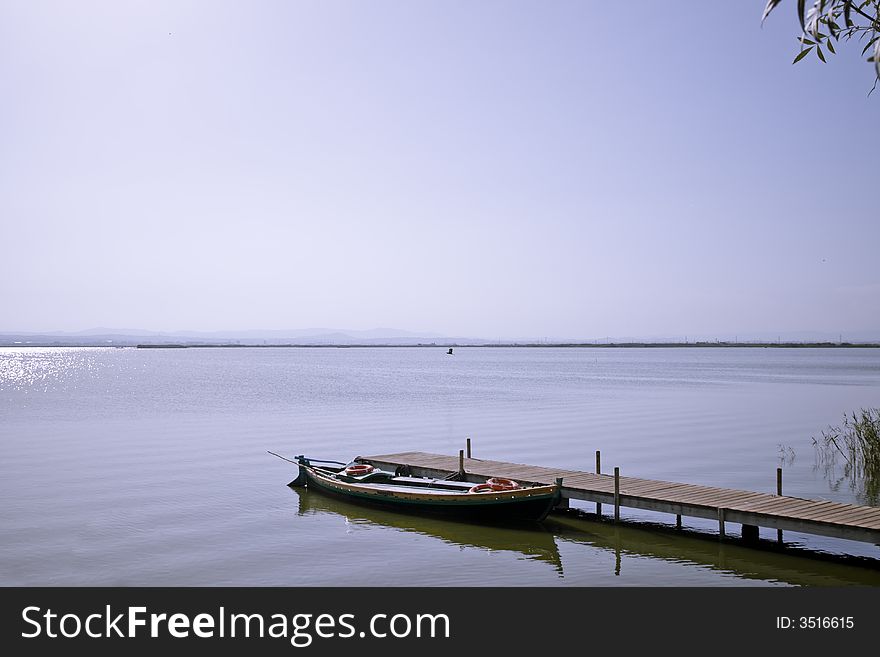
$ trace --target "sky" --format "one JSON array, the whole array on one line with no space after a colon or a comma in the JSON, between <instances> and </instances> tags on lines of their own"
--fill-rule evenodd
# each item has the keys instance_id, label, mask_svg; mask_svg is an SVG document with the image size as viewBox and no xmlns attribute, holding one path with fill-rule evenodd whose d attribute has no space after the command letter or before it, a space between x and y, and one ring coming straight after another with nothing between
<instances>
[{"instance_id":1,"label":"sky","mask_svg":"<svg viewBox=\"0 0 880 657\"><path fill-rule=\"evenodd\" d=\"M874 74L856 45L842 46L826 65L811 57L793 66L798 28L794 1L784 1L761 27L762 0L690 2L344 0L223 2L22 2L0 2L0 299L0 331L69 331L109 326L161 331L383 327L486 339L723 336L810 331L880 334L880 227L877 198L880 92L868 97Z\"/></svg>"}]
</instances>

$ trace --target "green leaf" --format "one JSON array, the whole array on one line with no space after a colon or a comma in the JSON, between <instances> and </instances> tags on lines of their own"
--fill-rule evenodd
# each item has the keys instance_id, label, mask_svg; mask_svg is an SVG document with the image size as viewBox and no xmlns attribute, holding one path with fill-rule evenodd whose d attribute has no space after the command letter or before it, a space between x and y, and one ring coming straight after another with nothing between
<instances>
[{"instance_id":1,"label":"green leaf","mask_svg":"<svg viewBox=\"0 0 880 657\"><path fill-rule=\"evenodd\" d=\"M798 5L797 10L800 23L803 32L806 32L805 21L805 0L798 0Z\"/></svg>"},{"instance_id":2,"label":"green leaf","mask_svg":"<svg viewBox=\"0 0 880 657\"><path fill-rule=\"evenodd\" d=\"M811 45L809 46L815 45L815 42L805 37L799 37L798 39L802 44L807 45Z\"/></svg>"},{"instance_id":3,"label":"green leaf","mask_svg":"<svg viewBox=\"0 0 880 657\"><path fill-rule=\"evenodd\" d=\"M828 49L832 54L836 54L836 52L833 47L832 43L830 40L826 42L826 44Z\"/></svg>"},{"instance_id":4,"label":"green leaf","mask_svg":"<svg viewBox=\"0 0 880 657\"><path fill-rule=\"evenodd\" d=\"M813 49L812 45L811 47L801 51L795 58L792 63L794 64L798 62L808 55L807 54Z\"/></svg>"},{"instance_id":5,"label":"green leaf","mask_svg":"<svg viewBox=\"0 0 880 657\"><path fill-rule=\"evenodd\" d=\"M826 59L821 48L817 46L816 50L818 56L820 60L824 63L826 62Z\"/></svg>"}]
</instances>

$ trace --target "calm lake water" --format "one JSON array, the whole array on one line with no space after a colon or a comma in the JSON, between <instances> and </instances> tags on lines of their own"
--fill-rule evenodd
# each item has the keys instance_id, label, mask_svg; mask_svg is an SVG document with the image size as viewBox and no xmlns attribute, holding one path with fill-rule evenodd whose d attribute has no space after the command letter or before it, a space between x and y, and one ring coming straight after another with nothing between
<instances>
[{"instance_id":1,"label":"calm lake water","mask_svg":"<svg viewBox=\"0 0 880 657\"><path fill-rule=\"evenodd\" d=\"M619 465L622 474L775 493L775 470L782 464L786 494L857 503L859 494L816 467L811 438L858 408L880 406L880 349L762 349L460 348L450 357L440 348L254 348L212 349L0 348L0 585L286 585L462 585L715 586L880 584L880 547L786 532L790 550L748 549L708 537L715 524L685 519L685 534L658 529L652 523L675 521L667 515L624 511L627 525L554 517L536 527L485 527L370 510L286 487L295 467L267 454L266 450L344 461L356 455L418 450L456 454L470 436L476 457L592 471L597 448L607 472Z\"/></svg>"}]
</instances>

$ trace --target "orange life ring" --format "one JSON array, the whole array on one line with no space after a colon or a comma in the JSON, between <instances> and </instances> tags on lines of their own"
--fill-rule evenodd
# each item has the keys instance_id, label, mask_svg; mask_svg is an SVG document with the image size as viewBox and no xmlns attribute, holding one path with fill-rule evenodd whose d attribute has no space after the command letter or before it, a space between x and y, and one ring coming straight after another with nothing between
<instances>
[{"instance_id":1,"label":"orange life ring","mask_svg":"<svg viewBox=\"0 0 880 657\"><path fill-rule=\"evenodd\" d=\"M500 490L508 490L517 489L521 487L517 482L509 479L497 477L489 478L486 483L494 486L498 486Z\"/></svg>"},{"instance_id":2,"label":"orange life ring","mask_svg":"<svg viewBox=\"0 0 880 657\"><path fill-rule=\"evenodd\" d=\"M359 476L367 474L374 470L374 466L367 464L352 464L345 468L344 473L350 476Z\"/></svg>"},{"instance_id":3,"label":"orange life ring","mask_svg":"<svg viewBox=\"0 0 880 657\"><path fill-rule=\"evenodd\" d=\"M504 489L496 485L491 484L487 482L475 485L468 490L469 494L470 493L497 492Z\"/></svg>"}]
</instances>

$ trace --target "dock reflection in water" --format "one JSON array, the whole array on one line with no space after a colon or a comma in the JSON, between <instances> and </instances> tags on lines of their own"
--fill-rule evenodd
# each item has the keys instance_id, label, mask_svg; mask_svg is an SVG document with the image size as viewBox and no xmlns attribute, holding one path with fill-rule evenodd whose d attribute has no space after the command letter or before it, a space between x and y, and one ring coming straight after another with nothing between
<instances>
[{"instance_id":1,"label":"dock reflection in water","mask_svg":"<svg viewBox=\"0 0 880 657\"><path fill-rule=\"evenodd\" d=\"M628 582L627 570L639 570L648 562L655 565L665 564L714 573L729 582L738 581L744 585L760 583L799 586L880 586L880 560L842 557L804 550L747 547L733 542L721 542L714 538L686 531L674 532L644 524L600 522L567 514L552 514L542 523L488 525L406 514L353 504L304 489L290 489L299 500L298 515L336 515L353 524L412 533L436 539L451 546L510 553L521 559L544 563L551 567L558 581L574 585L592 584L587 573L603 555L613 555L613 578L622 585ZM693 585L692 580L681 585Z\"/></svg>"},{"instance_id":2,"label":"dock reflection in water","mask_svg":"<svg viewBox=\"0 0 880 657\"><path fill-rule=\"evenodd\" d=\"M675 532L666 528L626 523L598 522L584 518L554 514L545 523L562 544L571 543L615 553L615 575L622 575L623 564L630 559L646 559L659 560L719 572L745 581L776 583L797 586L834 586L863 585L880 586L880 560L832 555L801 549L775 549L769 542L757 547L719 540L715 537L687 531Z\"/></svg>"}]
</instances>

